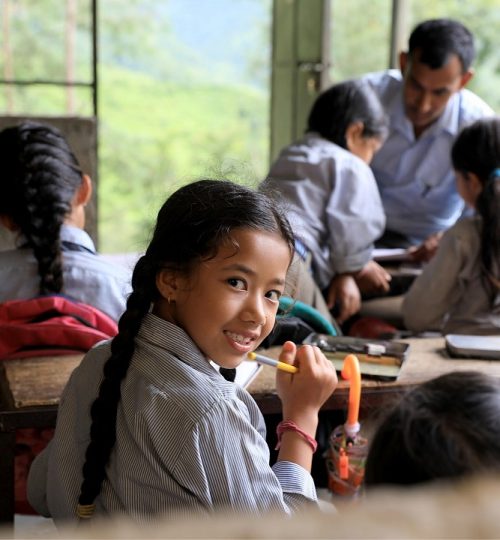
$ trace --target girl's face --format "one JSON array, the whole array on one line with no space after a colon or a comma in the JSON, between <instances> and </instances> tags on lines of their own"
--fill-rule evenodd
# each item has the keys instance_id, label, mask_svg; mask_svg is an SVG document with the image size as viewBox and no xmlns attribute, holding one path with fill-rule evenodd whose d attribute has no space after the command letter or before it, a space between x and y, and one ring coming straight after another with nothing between
<instances>
[{"instance_id":1,"label":"girl's face","mask_svg":"<svg viewBox=\"0 0 500 540\"><path fill-rule=\"evenodd\" d=\"M233 368L240 364L248 352L253 351L271 331L274 325L280 297L284 289L286 276L291 257L288 245L276 234L248 229L233 230L231 237L239 245L238 249L229 243L220 247L216 257L202 262L187 276L175 275L166 270L159 274L157 285L163 298L156 305L155 313L183 328L207 358L224 368Z\"/></svg>"},{"instance_id":2,"label":"girl's face","mask_svg":"<svg viewBox=\"0 0 500 540\"><path fill-rule=\"evenodd\" d=\"M364 126L362 122L352 122L347 128L345 135L347 150L361 159L367 164L371 162L375 153L379 150L383 143L383 138L374 136L370 137L364 136Z\"/></svg>"},{"instance_id":3,"label":"girl's face","mask_svg":"<svg viewBox=\"0 0 500 540\"><path fill-rule=\"evenodd\" d=\"M459 171L455 171L457 190L459 194L468 206L475 208L476 201L483 188L479 177L475 174L469 172L465 174Z\"/></svg>"},{"instance_id":4,"label":"girl's face","mask_svg":"<svg viewBox=\"0 0 500 540\"><path fill-rule=\"evenodd\" d=\"M375 137L362 137L355 141L350 150L353 154L357 156L361 159L367 164L370 164L375 154L380 148L382 145L382 139Z\"/></svg>"}]
</instances>

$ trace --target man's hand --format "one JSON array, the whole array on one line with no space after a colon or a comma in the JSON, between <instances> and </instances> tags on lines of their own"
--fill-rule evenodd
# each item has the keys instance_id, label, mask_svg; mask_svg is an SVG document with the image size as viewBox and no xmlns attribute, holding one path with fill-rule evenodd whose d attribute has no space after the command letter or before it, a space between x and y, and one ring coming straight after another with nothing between
<instances>
[{"instance_id":1,"label":"man's hand","mask_svg":"<svg viewBox=\"0 0 500 540\"><path fill-rule=\"evenodd\" d=\"M389 283L392 279L390 274L381 266L375 261L371 260L357 273L354 276L357 285L362 294L374 294L378 293L380 294L387 293L390 287Z\"/></svg>"},{"instance_id":2,"label":"man's hand","mask_svg":"<svg viewBox=\"0 0 500 540\"><path fill-rule=\"evenodd\" d=\"M361 306L361 295L355 280L351 274L339 274L333 278L330 284L326 300L328 308L332 310L337 304L339 308L339 313L335 317L338 322L342 323L351 316L358 312Z\"/></svg>"},{"instance_id":3,"label":"man's hand","mask_svg":"<svg viewBox=\"0 0 500 540\"><path fill-rule=\"evenodd\" d=\"M410 255L412 260L416 262L426 262L430 260L435 254L438 248L440 240L444 233L444 230L430 235L420 246L416 246L410 247L408 251Z\"/></svg>"}]
</instances>

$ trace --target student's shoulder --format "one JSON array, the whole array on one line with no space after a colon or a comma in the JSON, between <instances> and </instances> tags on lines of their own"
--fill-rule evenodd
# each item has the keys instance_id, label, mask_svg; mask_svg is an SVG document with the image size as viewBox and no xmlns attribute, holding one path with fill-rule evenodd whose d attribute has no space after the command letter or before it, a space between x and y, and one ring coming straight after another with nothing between
<instances>
[{"instance_id":1,"label":"student's shoulder","mask_svg":"<svg viewBox=\"0 0 500 540\"><path fill-rule=\"evenodd\" d=\"M444 246L449 246L454 251L459 250L469 254L475 251L479 246L482 222L480 216L471 216L460 219L444 233L443 237L440 243Z\"/></svg>"},{"instance_id":2,"label":"student's shoulder","mask_svg":"<svg viewBox=\"0 0 500 540\"><path fill-rule=\"evenodd\" d=\"M457 97L460 103L460 117L463 124L468 123L480 118L491 116L495 114L492 108L480 97L468 89L464 88L460 92Z\"/></svg>"},{"instance_id":3,"label":"student's shoulder","mask_svg":"<svg viewBox=\"0 0 500 540\"><path fill-rule=\"evenodd\" d=\"M400 71L395 69L390 69L388 70L366 73L360 79L367 83L380 94L393 93L399 91L402 87L402 76Z\"/></svg>"}]
</instances>

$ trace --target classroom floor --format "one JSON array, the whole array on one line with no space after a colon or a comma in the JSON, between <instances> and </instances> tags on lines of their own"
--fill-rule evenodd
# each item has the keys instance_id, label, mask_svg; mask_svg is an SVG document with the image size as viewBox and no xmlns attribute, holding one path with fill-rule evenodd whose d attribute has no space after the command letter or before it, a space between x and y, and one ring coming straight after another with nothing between
<instances>
[{"instance_id":1,"label":"classroom floor","mask_svg":"<svg viewBox=\"0 0 500 540\"><path fill-rule=\"evenodd\" d=\"M57 536L57 530L52 519L45 518L41 516L16 514L14 521L14 534L12 538L17 539L49 538L53 538ZM7 538L4 536L0 533L0 538Z\"/></svg>"},{"instance_id":2,"label":"classroom floor","mask_svg":"<svg viewBox=\"0 0 500 540\"><path fill-rule=\"evenodd\" d=\"M15 514L14 535L10 538L17 539L55 538L57 535L57 530L52 519L48 519L40 516L32 515L27 515ZM331 504L335 502L330 492L324 488L319 488L317 492L319 500ZM327 504L322 506L323 510L328 512L334 510ZM3 534L0 529L0 538L9 538Z\"/></svg>"}]
</instances>

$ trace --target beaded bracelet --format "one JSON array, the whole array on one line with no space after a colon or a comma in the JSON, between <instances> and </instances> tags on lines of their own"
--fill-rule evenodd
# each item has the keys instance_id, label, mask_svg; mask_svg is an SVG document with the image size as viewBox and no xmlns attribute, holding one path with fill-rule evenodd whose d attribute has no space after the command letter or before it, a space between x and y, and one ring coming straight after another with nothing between
<instances>
[{"instance_id":1,"label":"beaded bracelet","mask_svg":"<svg viewBox=\"0 0 500 540\"><path fill-rule=\"evenodd\" d=\"M278 450L281 445L281 441L283 433L287 431L292 431L297 433L309 444L312 449L313 453L316 452L318 444L316 440L300 428L292 421L281 421L278 425L276 430L278 441L275 449Z\"/></svg>"}]
</instances>

